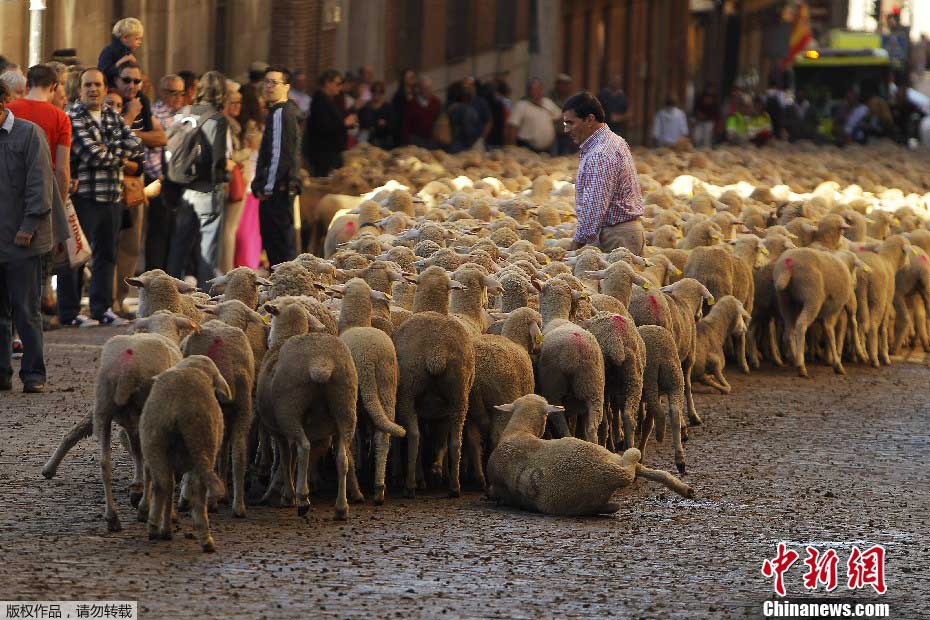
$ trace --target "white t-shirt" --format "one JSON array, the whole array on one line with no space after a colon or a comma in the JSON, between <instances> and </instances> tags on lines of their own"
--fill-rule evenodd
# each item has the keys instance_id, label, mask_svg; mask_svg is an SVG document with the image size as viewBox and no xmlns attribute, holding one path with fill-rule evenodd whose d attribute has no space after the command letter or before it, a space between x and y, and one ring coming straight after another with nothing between
<instances>
[{"instance_id":1,"label":"white t-shirt","mask_svg":"<svg viewBox=\"0 0 930 620\"><path fill-rule=\"evenodd\" d=\"M551 146L555 139L555 130L554 121L560 117L562 111L549 98L543 97L541 103L537 105L526 99L521 100L514 105L508 124L517 128L517 138L527 142L536 149L543 150Z\"/></svg>"},{"instance_id":2,"label":"white t-shirt","mask_svg":"<svg viewBox=\"0 0 930 620\"><path fill-rule=\"evenodd\" d=\"M94 111L89 109L88 111L92 118L99 127L102 121L102 110L98 110Z\"/></svg>"},{"instance_id":3,"label":"white t-shirt","mask_svg":"<svg viewBox=\"0 0 930 620\"><path fill-rule=\"evenodd\" d=\"M655 114L654 120L653 135L656 141L659 146L670 146L675 144L680 138L688 135L688 130L687 119L683 111L678 108L671 107L664 107Z\"/></svg>"}]
</instances>

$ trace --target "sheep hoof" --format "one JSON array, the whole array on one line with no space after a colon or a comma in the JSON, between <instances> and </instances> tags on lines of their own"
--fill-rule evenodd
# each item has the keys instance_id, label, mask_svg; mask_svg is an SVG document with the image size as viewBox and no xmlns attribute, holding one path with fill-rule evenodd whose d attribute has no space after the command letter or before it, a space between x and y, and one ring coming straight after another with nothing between
<instances>
[{"instance_id":1,"label":"sheep hoof","mask_svg":"<svg viewBox=\"0 0 930 620\"><path fill-rule=\"evenodd\" d=\"M385 487L382 485L374 487L374 492L373 501L375 505L383 505L385 497Z\"/></svg>"},{"instance_id":2,"label":"sheep hoof","mask_svg":"<svg viewBox=\"0 0 930 620\"><path fill-rule=\"evenodd\" d=\"M233 509L233 516L237 518L246 518L246 509L244 503L242 505Z\"/></svg>"},{"instance_id":3,"label":"sheep hoof","mask_svg":"<svg viewBox=\"0 0 930 620\"><path fill-rule=\"evenodd\" d=\"M163 540L172 540L173 536L172 532L168 529L167 529L165 530L164 530L159 533L159 537Z\"/></svg>"},{"instance_id":4,"label":"sheep hoof","mask_svg":"<svg viewBox=\"0 0 930 620\"><path fill-rule=\"evenodd\" d=\"M140 503L137 512L137 521L141 523L146 523L148 516L148 511L149 513L148 507Z\"/></svg>"},{"instance_id":5,"label":"sheep hoof","mask_svg":"<svg viewBox=\"0 0 930 620\"><path fill-rule=\"evenodd\" d=\"M56 468L49 465L47 465L40 471L44 478L49 479L53 478L56 473Z\"/></svg>"},{"instance_id":6,"label":"sheep hoof","mask_svg":"<svg viewBox=\"0 0 930 620\"><path fill-rule=\"evenodd\" d=\"M694 499L695 495L695 493L693 489L689 486L688 486L686 490L685 497L689 499Z\"/></svg>"},{"instance_id":7,"label":"sheep hoof","mask_svg":"<svg viewBox=\"0 0 930 620\"><path fill-rule=\"evenodd\" d=\"M177 510L181 512L190 512L190 500L187 498L182 496L179 500L177 504Z\"/></svg>"},{"instance_id":8,"label":"sheep hoof","mask_svg":"<svg viewBox=\"0 0 930 620\"><path fill-rule=\"evenodd\" d=\"M302 503L297 506L297 513L299 517L303 517L309 512L310 508L310 502L305 502L307 503Z\"/></svg>"},{"instance_id":9,"label":"sheep hoof","mask_svg":"<svg viewBox=\"0 0 930 620\"><path fill-rule=\"evenodd\" d=\"M461 497L461 489L459 488L449 489L449 497L452 498L456 498Z\"/></svg>"},{"instance_id":10,"label":"sheep hoof","mask_svg":"<svg viewBox=\"0 0 930 620\"><path fill-rule=\"evenodd\" d=\"M365 499L364 495L360 491L359 493L352 495L349 499L350 503L364 503Z\"/></svg>"},{"instance_id":11,"label":"sheep hoof","mask_svg":"<svg viewBox=\"0 0 930 620\"><path fill-rule=\"evenodd\" d=\"M340 521L346 521L348 513L348 507L337 507L335 511L334 519Z\"/></svg>"},{"instance_id":12,"label":"sheep hoof","mask_svg":"<svg viewBox=\"0 0 930 620\"><path fill-rule=\"evenodd\" d=\"M115 515L107 518L107 525L108 531L113 532L118 532L122 531L122 527L118 517Z\"/></svg>"},{"instance_id":13,"label":"sheep hoof","mask_svg":"<svg viewBox=\"0 0 930 620\"><path fill-rule=\"evenodd\" d=\"M136 488L130 487L130 503L132 507L137 507L142 499L143 494L141 488Z\"/></svg>"},{"instance_id":14,"label":"sheep hoof","mask_svg":"<svg viewBox=\"0 0 930 620\"><path fill-rule=\"evenodd\" d=\"M676 467L680 475L685 475L686 471L686 464L684 463L676 463Z\"/></svg>"},{"instance_id":15,"label":"sheep hoof","mask_svg":"<svg viewBox=\"0 0 930 620\"><path fill-rule=\"evenodd\" d=\"M411 499L415 499L416 497L416 490L415 488L405 487L403 491L403 496L406 498Z\"/></svg>"},{"instance_id":16,"label":"sheep hoof","mask_svg":"<svg viewBox=\"0 0 930 620\"><path fill-rule=\"evenodd\" d=\"M834 372L837 374L841 375L845 375L846 373L844 368L842 365L838 365L834 367Z\"/></svg>"},{"instance_id":17,"label":"sheep hoof","mask_svg":"<svg viewBox=\"0 0 930 620\"><path fill-rule=\"evenodd\" d=\"M210 553L215 552L215 544L212 538L208 538L208 540L203 543L202 548L203 552Z\"/></svg>"},{"instance_id":18,"label":"sheep hoof","mask_svg":"<svg viewBox=\"0 0 930 620\"><path fill-rule=\"evenodd\" d=\"M159 535L157 531L158 530L150 530L148 533L148 539L151 541L156 541L159 539Z\"/></svg>"}]
</instances>

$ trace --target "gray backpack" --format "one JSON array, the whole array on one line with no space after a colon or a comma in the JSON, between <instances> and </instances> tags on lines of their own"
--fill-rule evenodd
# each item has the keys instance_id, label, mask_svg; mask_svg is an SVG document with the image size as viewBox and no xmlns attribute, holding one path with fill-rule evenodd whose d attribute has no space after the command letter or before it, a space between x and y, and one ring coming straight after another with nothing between
<instances>
[{"instance_id":1,"label":"gray backpack","mask_svg":"<svg viewBox=\"0 0 930 620\"><path fill-rule=\"evenodd\" d=\"M164 151L166 177L175 184L186 185L209 176L211 166L210 146L202 129L205 124L215 118L219 113L204 115L191 114L189 108L184 108L175 117L173 123L167 132L167 144Z\"/></svg>"}]
</instances>

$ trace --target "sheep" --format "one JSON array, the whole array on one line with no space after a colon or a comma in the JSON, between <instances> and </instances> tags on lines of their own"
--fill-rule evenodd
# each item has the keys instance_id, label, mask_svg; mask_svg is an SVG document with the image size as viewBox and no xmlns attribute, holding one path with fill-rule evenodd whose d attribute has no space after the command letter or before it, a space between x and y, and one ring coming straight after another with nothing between
<instances>
[{"instance_id":1,"label":"sheep","mask_svg":"<svg viewBox=\"0 0 930 620\"><path fill-rule=\"evenodd\" d=\"M605 390L604 394L605 414L612 434L610 438L614 451L619 451L621 444L625 449L632 447L634 427L634 416L639 409L645 360L644 344L629 314L621 307L622 312L616 313L600 312L584 323L584 327L593 335L600 345L604 362L605 374ZM620 436L621 428L623 434L622 441Z\"/></svg>"},{"instance_id":2,"label":"sheep","mask_svg":"<svg viewBox=\"0 0 930 620\"><path fill-rule=\"evenodd\" d=\"M270 277L270 284L260 297L264 301L284 296L298 296L302 295L317 298L323 285L315 280L312 273L299 263L292 261L276 265Z\"/></svg>"},{"instance_id":3,"label":"sheep","mask_svg":"<svg viewBox=\"0 0 930 620\"><path fill-rule=\"evenodd\" d=\"M510 313L504 322L501 335L483 334L473 340L475 355L475 379L469 394L467 415L464 432L464 439L476 480L483 490L486 486L483 443L487 443L489 454L496 446L507 421L505 416L490 411L494 403L511 402L520 396L532 392L534 388L534 375L531 355L537 353L543 340L541 328L542 320L538 312L529 308L519 308Z\"/></svg>"},{"instance_id":4,"label":"sheep","mask_svg":"<svg viewBox=\"0 0 930 620\"><path fill-rule=\"evenodd\" d=\"M461 457L462 433L468 405L468 395L475 377L475 355L469 334L459 321L449 315L449 290L463 286L451 280L441 268L431 266L419 276L414 305L414 314L395 330L393 337L400 371L397 404L397 419L407 434L407 464L404 493L408 497L414 497L416 490L416 465L419 452L420 420L428 420L437 424L440 441L447 444L449 452L449 491L452 496L461 495L459 469ZM437 461L432 468L433 474L440 474L441 468Z\"/></svg>"},{"instance_id":5,"label":"sheep","mask_svg":"<svg viewBox=\"0 0 930 620\"><path fill-rule=\"evenodd\" d=\"M222 302L211 308L204 311L207 315L243 331L249 343L253 356L256 378L267 348L269 328L262 315L252 309L237 299Z\"/></svg>"},{"instance_id":6,"label":"sheep","mask_svg":"<svg viewBox=\"0 0 930 620\"><path fill-rule=\"evenodd\" d=\"M111 445L112 422L116 420L128 433L135 468L135 476L131 488L131 499L134 504L142 497L142 467L138 433L138 418L149 394L155 376L174 365L181 360L181 353L177 343L164 336L152 333L132 334L111 337L102 348L96 386L96 395L93 416L93 431L99 445L99 463L105 495L105 518L109 531L116 532L122 529L116 510L112 489Z\"/></svg>"},{"instance_id":7,"label":"sheep","mask_svg":"<svg viewBox=\"0 0 930 620\"><path fill-rule=\"evenodd\" d=\"M285 305L291 303L297 303L303 306L312 317L318 322L322 324L326 332L332 335L338 335L338 326L336 317L325 307L323 303L313 297L303 296L283 296L272 299L271 304L278 306ZM273 314L270 309L269 303L265 303L262 307L264 310ZM275 328L272 324L272 332Z\"/></svg>"},{"instance_id":8,"label":"sheep","mask_svg":"<svg viewBox=\"0 0 930 620\"><path fill-rule=\"evenodd\" d=\"M775 264L773 276L779 309L787 334L790 338L792 356L801 377L808 377L804 356L806 333L811 324L819 320L822 324L827 337L829 360L837 374L845 374L837 347L836 323L853 293L854 283L847 266L841 259L827 252L810 248L801 248L784 252Z\"/></svg>"},{"instance_id":9,"label":"sheep","mask_svg":"<svg viewBox=\"0 0 930 620\"><path fill-rule=\"evenodd\" d=\"M714 222L707 220L696 224L688 231L684 238L679 241L677 245L677 249L692 249L702 246L710 246L716 244L724 236L720 229Z\"/></svg>"},{"instance_id":10,"label":"sheep","mask_svg":"<svg viewBox=\"0 0 930 620\"><path fill-rule=\"evenodd\" d=\"M930 349L930 339L928 339L926 322L915 317L909 306L909 300L920 302L925 313L930 306L930 259L925 251L918 247L914 246L915 250L908 267L895 273L895 293L893 302L895 313L894 338L891 350L894 354L899 352L911 330L915 330L918 339L925 349Z\"/></svg>"},{"instance_id":11,"label":"sheep","mask_svg":"<svg viewBox=\"0 0 930 620\"><path fill-rule=\"evenodd\" d=\"M139 304L137 312L137 316L141 318L147 317L159 310L167 310L184 315L199 323L204 320L204 316L193 299L185 294L197 290L193 286L156 270L147 272L135 277L126 278L126 283L139 289Z\"/></svg>"},{"instance_id":12,"label":"sheep","mask_svg":"<svg viewBox=\"0 0 930 620\"><path fill-rule=\"evenodd\" d=\"M683 412L685 396L685 379L681 365L678 361L677 345L671 332L663 327L652 325L645 325L637 328L645 347L645 363L642 381L642 395L640 409L640 416L642 420L639 431L638 448L642 456L654 426L656 441L663 442L666 425L666 417L662 417L660 397L665 396L667 404L666 408L668 426L671 433L676 467L681 475L686 471L686 461L682 441Z\"/></svg>"},{"instance_id":13,"label":"sheep","mask_svg":"<svg viewBox=\"0 0 930 620\"><path fill-rule=\"evenodd\" d=\"M695 360L692 370L692 380L697 380L710 386L725 394L730 393L731 388L723 374L725 365L724 344L729 337L739 334L745 334L751 315L737 298L731 295L726 295L716 300L714 307L697 324L695 355Z\"/></svg>"},{"instance_id":14,"label":"sheep","mask_svg":"<svg viewBox=\"0 0 930 620\"><path fill-rule=\"evenodd\" d=\"M232 391L231 401L223 406L224 426L223 445L219 470L225 482L227 467L230 462L232 467L233 493L231 502L233 515L241 518L246 516L244 485L247 462L247 443L252 421L253 395L255 376L255 362L251 346L244 332L240 329L218 320L213 320L204 324L199 332L190 335L180 344L184 356L203 355L213 361Z\"/></svg>"},{"instance_id":15,"label":"sheep","mask_svg":"<svg viewBox=\"0 0 930 620\"><path fill-rule=\"evenodd\" d=\"M478 336L485 332L490 325L490 320L484 308L488 305L488 291L498 291L502 285L496 280L488 275L482 267L472 264L467 264L456 270L451 279L462 285L462 288L454 288L451 293L450 311L453 317L460 321L472 336Z\"/></svg>"},{"instance_id":16,"label":"sheep","mask_svg":"<svg viewBox=\"0 0 930 620\"><path fill-rule=\"evenodd\" d=\"M911 250L907 241L903 236L894 235L877 244L872 244L858 247L857 255L871 270L867 273L861 274L861 281L867 285L865 300L860 300L858 317L860 329L864 331L864 338L870 364L877 369L882 361L889 365L889 328L892 320L895 291L895 281L897 273L910 267Z\"/></svg>"},{"instance_id":17,"label":"sheep","mask_svg":"<svg viewBox=\"0 0 930 620\"><path fill-rule=\"evenodd\" d=\"M613 500L615 492L632 484L637 476L659 482L685 497L694 497L693 491L689 486L665 472L649 469L639 463L640 453L635 449L627 450L621 457L601 447L575 438L543 440L547 415L564 411L562 407L548 404L544 398L530 393L509 404L497 405L496 410L512 414L500 442L488 461L489 497L501 503L528 510L562 516L592 515L617 512L622 504Z\"/></svg>"},{"instance_id":18,"label":"sheep","mask_svg":"<svg viewBox=\"0 0 930 620\"><path fill-rule=\"evenodd\" d=\"M239 300L252 310L256 309L259 301L258 286L273 286L270 281L261 277L248 267L238 267L208 282L214 290L222 288L222 301Z\"/></svg>"},{"instance_id":19,"label":"sheep","mask_svg":"<svg viewBox=\"0 0 930 620\"><path fill-rule=\"evenodd\" d=\"M651 246L659 248L675 248L679 240L682 239L682 233L680 229L673 225L665 224L655 228L655 230L646 235L647 241Z\"/></svg>"},{"instance_id":20,"label":"sheep","mask_svg":"<svg viewBox=\"0 0 930 620\"><path fill-rule=\"evenodd\" d=\"M346 344L335 335L324 333L312 333L289 337L276 353L274 372L262 375L258 388L256 414L267 431L276 439L280 455L276 474L284 488L281 504L289 505L294 497L299 517L305 515L310 509L308 478L308 466L327 451L335 438L338 488L335 512L336 519L344 520L348 517L347 484L349 452L356 425L356 402L358 391L358 379L351 353ZM297 473L296 488L292 476L295 460Z\"/></svg>"},{"instance_id":21,"label":"sheep","mask_svg":"<svg viewBox=\"0 0 930 620\"><path fill-rule=\"evenodd\" d=\"M567 283L559 279L552 279L544 285L540 294L540 310L542 315L544 340L539 358L537 384L544 397L556 403L564 403L573 422L582 419L579 436L593 443L598 443L598 431L603 415L604 391L604 361L599 343L589 331L571 322L576 301L582 294L572 290ZM561 426L559 432L564 433L568 427L560 416L555 423Z\"/></svg>"},{"instance_id":22,"label":"sheep","mask_svg":"<svg viewBox=\"0 0 930 620\"><path fill-rule=\"evenodd\" d=\"M372 290L364 280L356 277L347 283L343 291L344 298L339 319L340 338L347 346L354 362L358 378L358 401L371 422L372 442L374 446L374 501L378 506L384 502L386 463L390 446L389 435L404 437L407 431L394 422L397 386L399 373L395 347L390 337L382 330L372 327L372 300L385 298L383 292ZM349 485L357 490L359 484L355 481ZM349 475L355 480L355 473L353 467Z\"/></svg>"},{"instance_id":23,"label":"sheep","mask_svg":"<svg viewBox=\"0 0 930 620\"><path fill-rule=\"evenodd\" d=\"M813 241L810 245L817 249L835 250L845 247L845 240L843 236L844 232L850 228L850 225L844 220L842 216L834 213L831 213L824 216L817 224L817 229Z\"/></svg>"},{"instance_id":24,"label":"sheep","mask_svg":"<svg viewBox=\"0 0 930 620\"><path fill-rule=\"evenodd\" d=\"M694 352L696 337L696 321L700 320L704 302L713 305L714 297L703 284L692 278L686 278L641 297L634 296L629 307L630 313L637 325L658 325L666 328L673 334L678 345L678 352L684 378L686 403L689 422L695 426L702 423L694 405L691 386L691 370L694 360Z\"/></svg>"},{"instance_id":25,"label":"sheep","mask_svg":"<svg viewBox=\"0 0 930 620\"><path fill-rule=\"evenodd\" d=\"M167 338L177 348L182 339L192 331L199 329L199 324L183 315L161 309L148 317L138 318L132 324L133 333L158 334ZM41 473L47 480L54 477L60 464L69 451L81 440L93 434L93 411L75 425L64 437L54 453L43 467ZM133 486L131 497L135 498L140 491ZM141 480L141 472L137 472L137 480ZM178 348L178 357L180 352Z\"/></svg>"},{"instance_id":26,"label":"sheep","mask_svg":"<svg viewBox=\"0 0 930 620\"><path fill-rule=\"evenodd\" d=\"M215 544L210 531L207 510L207 494L218 495L224 493L223 482L213 471L224 433L224 424L219 402L229 402L234 394L210 358L194 354L155 377L139 421L139 438L145 458L145 476L146 496L151 497L148 513L148 539L172 539L171 516L176 475L188 472L191 494L191 512L198 541L204 552L214 552Z\"/></svg>"},{"instance_id":27,"label":"sheep","mask_svg":"<svg viewBox=\"0 0 930 620\"><path fill-rule=\"evenodd\" d=\"M747 354L752 366L757 369L761 366L760 348L764 338L763 333L767 334L769 353L774 364L779 367L784 366L776 332L776 319L780 320L773 278L775 263L783 252L797 247L787 236L772 234L763 239L763 244L769 252L767 264L753 271L754 286L753 284L754 296L749 327Z\"/></svg>"}]
</instances>

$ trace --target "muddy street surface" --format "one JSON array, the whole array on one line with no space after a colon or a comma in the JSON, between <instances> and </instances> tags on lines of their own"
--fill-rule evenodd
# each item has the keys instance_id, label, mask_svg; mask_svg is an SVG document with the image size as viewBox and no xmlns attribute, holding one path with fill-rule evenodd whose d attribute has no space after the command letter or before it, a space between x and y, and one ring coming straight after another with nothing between
<instances>
[{"instance_id":1,"label":"muddy street surface","mask_svg":"<svg viewBox=\"0 0 930 620\"><path fill-rule=\"evenodd\" d=\"M847 377L835 376L830 368L812 364L810 381L787 369L767 369L746 378L729 369L734 394L721 397L696 386L698 410L705 420L685 444L695 499L686 500L641 479L621 497L625 507L615 515L598 518L552 518L496 507L475 491L455 500L436 495L410 501L393 494L382 507L352 504L348 523L333 521L333 496L314 497L312 511L303 519L292 509L249 507L248 519L234 519L225 505L210 520L218 551L207 555L186 534L192 531L190 515L182 513L173 541L150 542L128 503L131 461L117 441L114 446L114 484L124 531L109 534L102 518L103 495L92 438L77 444L53 480L44 480L39 470L65 432L92 408L95 372L101 344L117 330L100 328L47 333L48 393L24 396L16 379L13 391L0 396L0 600L138 600L141 618L311 618L322 617L475 618L693 618L762 617L762 602L772 596L772 580L759 572L764 559L774 556L776 542L787 541L802 557L784 576L789 595L804 597L804 545L838 551L840 585L831 595L889 603L892 618L926 618L930 612L930 491L927 484L930 441L930 373L924 363L901 363L879 370L849 364ZM853 544L863 548L884 544L887 594L880 598L870 589L846 590L846 562ZM669 443L647 453L646 465L675 471Z\"/></svg>"}]
</instances>

